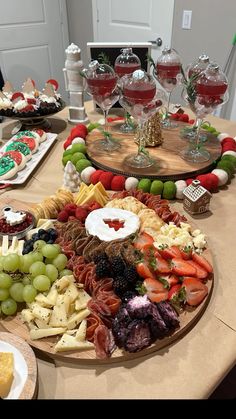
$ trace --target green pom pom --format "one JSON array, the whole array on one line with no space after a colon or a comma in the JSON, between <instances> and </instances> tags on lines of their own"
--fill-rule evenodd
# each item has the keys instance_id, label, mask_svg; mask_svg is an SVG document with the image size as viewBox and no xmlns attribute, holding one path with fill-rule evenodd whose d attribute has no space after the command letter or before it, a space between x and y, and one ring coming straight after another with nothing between
<instances>
[{"instance_id":1,"label":"green pom pom","mask_svg":"<svg viewBox=\"0 0 236 419\"><path fill-rule=\"evenodd\" d=\"M176 186L174 182L172 181L168 181L164 183L164 185L162 197L165 199L174 199L176 195Z\"/></svg>"},{"instance_id":2,"label":"green pom pom","mask_svg":"<svg viewBox=\"0 0 236 419\"><path fill-rule=\"evenodd\" d=\"M146 178L144 178L139 181L137 189L142 190L144 192L149 192L151 187L151 183L152 183L150 179Z\"/></svg>"},{"instance_id":3,"label":"green pom pom","mask_svg":"<svg viewBox=\"0 0 236 419\"><path fill-rule=\"evenodd\" d=\"M163 187L164 187L164 183L162 181L158 180L154 180L151 185L150 192L151 194L158 195L162 195Z\"/></svg>"}]
</instances>

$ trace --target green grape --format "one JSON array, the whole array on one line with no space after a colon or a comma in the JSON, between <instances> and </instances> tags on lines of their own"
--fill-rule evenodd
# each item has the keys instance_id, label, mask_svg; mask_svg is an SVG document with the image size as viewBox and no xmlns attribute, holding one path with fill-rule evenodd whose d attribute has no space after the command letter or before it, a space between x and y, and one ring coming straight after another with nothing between
<instances>
[{"instance_id":1,"label":"green grape","mask_svg":"<svg viewBox=\"0 0 236 419\"><path fill-rule=\"evenodd\" d=\"M59 254L57 257L52 260L52 264L60 271L64 270L66 266L68 260L66 256L63 254Z\"/></svg>"},{"instance_id":2,"label":"green grape","mask_svg":"<svg viewBox=\"0 0 236 419\"><path fill-rule=\"evenodd\" d=\"M28 303L32 303L34 301L37 294L37 290L35 289L33 285L25 285L23 291L23 297L25 302Z\"/></svg>"},{"instance_id":3,"label":"green grape","mask_svg":"<svg viewBox=\"0 0 236 419\"><path fill-rule=\"evenodd\" d=\"M24 285L20 282L15 282L17 283L13 283L9 290L10 294L11 297L17 302L23 302L24 300L23 295Z\"/></svg>"},{"instance_id":4,"label":"green grape","mask_svg":"<svg viewBox=\"0 0 236 419\"><path fill-rule=\"evenodd\" d=\"M35 241L33 246L34 250L41 251L42 247L44 247L46 244L47 243L43 240L39 240Z\"/></svg>"},{"instance_id":5,"label":"green grape","mask_svg":"<svg viewBox=\"0 0 236 419\"><path fill-rule=\"evenodd\" d=\"M61 253L61 248L59 244L54 243L53 246L58 250L58 254Z\"/></svg>"},{"instance_id":6,"label":"green grape","mask_svg":"<svg viewBox=\"0 0 236 419\"><path fill-rule=\"evenodd\" d=\"M4 256L0 256L0 271L4 270L3 269L3 262L5 258Z\"/></svg>"},{"instance_id":7,"label":"green grape","mask_svg":"<svg viewBox=\"0 0 236 419\"><path fill-rule=\"evenodd\" d=\"M51 244L47 244L41 249L43 256L45 256L47 258L53 259L58 256L59 252L57 248L53 245Z\"/></svg>"},{"instance_id":8,"label":"green grape","mask_svg":"<svg viewBox=\"0 0 236 419\"><path fill-rule=\"evenodd\" d=\"M72 271L68 269L65 269L61 271L59 275L59 279L60 278L64 277L62 276L73 275L73 272Z\"/></svg>"},{"instance_id":9,"label":"green grape","mask_svg":"<svg viewBox=\"0 0 236 419\"><path fill-rule=\"evenodd\" d=\"M16 254L10 254L6 256L3 262L3 266L4 270L9 271L15 272L15 271L19 269L20 265L20 257Z\"/></svg>"},{"instance_id":10,"label":"green grape","mask_svg":"<svg viewBox=\"0 0 236 419\"><path fill-rule=\"evenodd\" d=\"M9 291L8 289L4 289L0 288L0 301L2 301L6 300L9 296Z\"/></svg>"},{"instance_id":11,"label":"green grape","mask_svg":"<svg viewBox=\"0 0 236 419\"><path fill-rule=\"evenodd\" d=\"M49 290L49 289L51 285L50 279L45 275L37 275L33 280L33 286L37 289L35 290L41 291L45 291Z\"/></svg>"},{"instance_id":12,"label":"green grape","mask_svg":"<svg viewBox=\"0 0 236 419\"><path fill-rule=\"evenodd\" d=\"M29 273L29 269L32 264L34 263L33 258L31 253L27 254L26 254L20 257L20 271L24 273Z\"/></svg>"},{"instance_id":13,"label":"green grape","mask_svg":"<svg viewBox=\"0 0 236 419\"><path fill-rule=\"evenodd\" d=\"M30 267L29 271L31 274L33 278L39 275L43 275L45 274L46 266L43 262L37 261L39 262L34 262Z\"/></svg>"},{"instance_id":14,"label":"green grape","mask_svg":"<svg viewBox=\"0 0 236 419\"><path fill-rule=\"evenodd\" d=\"M30 285L31 284L31 280L29 276L24 276L22 280L23 285Z\"/></svg>"},{"instance_id":15,"label":"green grape","mask_svg":"<svg viewBox=\"0 0 236 419\"><path fill-rule=\"evenodd\" d=\"M15 314L15 313L17 309L17 304L13 299L9 298L2 302L1 307L2 313L4 313L6 315L11 315Z\"/></svg>"},{"instance_id":16,"label":"green grape","mask_svg":"<svg viewBox=\"0 0 236 419\"><path fill-rule=\"evenodd\" d=\"M58 272L57 268L53 265L51 264L47 264L46 267L46 276L48 276L48 277L52 283L53 282L58 278Z\"/></svg>"},{"instance_id":17,"label":"green grape","mask_svg":"<svg viewBox=\"0 0 236 419\"><path fill-rule=\"evenodd\" d=\"M3 289L9 288L12 284L12 278L11 276L7 274L2 272L1 274L0 272L0 288L5 288Z\"/></svg>"},{"instance_id":18,"label":"green grape","mask_svg":"<svg viewBox=\"0 0 236 419\"><path fill-rule=\"evenodd\" d=\"M47 266L47 264L52 264L52 260L54 259L46 258L45 258L44 262Z\"/></svg>"},{"instance_id":19,"label":"green grape","mask_svg":"<svg viewBox=\"0 0 236 419\"><path fill-rule=\"evenodd\" d=\"M39 251L33 251L32 253L31 251L32 257L34 262L38 261L42 262L43 260L43 256L41 252Z\"/></svg>"}]
</instances>

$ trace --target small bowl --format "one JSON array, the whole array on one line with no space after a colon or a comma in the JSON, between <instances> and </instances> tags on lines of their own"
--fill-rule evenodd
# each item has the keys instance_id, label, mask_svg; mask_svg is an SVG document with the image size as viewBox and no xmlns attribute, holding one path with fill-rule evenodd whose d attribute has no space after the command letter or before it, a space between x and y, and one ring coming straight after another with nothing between
<instances>
[{"instance_id":1,"label":"small bowl","mask_svg":"<svg viewBox=\"0 0 236 419\"><path fill-rule=\"evenodd\" d=\"M18 237L16 238L21 239L25 237L28 232L36 226L36 220L34 214L29 211L22 210L23 212L32 217L32 221L28 226L28 227L21 231L12 233L4 233L0 231L0 238L4 236L8 236L9 240L12 240L14 236L15 237ZM2 216L1 219L3 218Z\"/></svg>"}]
</instances>

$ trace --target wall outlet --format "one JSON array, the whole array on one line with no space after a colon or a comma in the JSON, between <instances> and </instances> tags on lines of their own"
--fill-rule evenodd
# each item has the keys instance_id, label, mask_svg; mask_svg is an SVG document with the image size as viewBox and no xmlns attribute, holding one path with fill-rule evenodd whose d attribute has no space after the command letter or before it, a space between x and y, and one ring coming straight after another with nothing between
<instances>
[{"instance_id":1,"label":"wall outlet","mask_svg":"<svg viewBox=\"0 0 236 419\"><path fill-rule=\"evenodd\" d=\"M182 25L182 29L191 29L192 10L183 10Z\"/></svg>"}]
</instances>

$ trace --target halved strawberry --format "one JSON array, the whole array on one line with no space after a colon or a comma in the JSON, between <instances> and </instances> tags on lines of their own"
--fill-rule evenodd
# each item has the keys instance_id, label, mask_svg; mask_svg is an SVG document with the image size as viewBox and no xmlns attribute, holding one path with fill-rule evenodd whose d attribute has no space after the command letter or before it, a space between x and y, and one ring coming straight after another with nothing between
<instances>
[{"instance_id":1,"label":"halved strawberry","mask_svg":"<svg viewBox=\"0 0 236 419\"><path fill-rule=\"evenodd\" d=\"M171 268L167 261L165 259L158 255L155 255L156 265L155 271L157 274L160 273L166 274L171 273Z\"/></svg>"},{"instance_id":2,"label":"halved strawberry","mask_svg":"<svg viewBox=\"0 0 236 419\"><path fill-rule=\"evenodd\" d=\"M134 247L137 249L141 250L147 248L153 244L154 240L148 233L144 232L142 232L135 241L134 243Z\"/></svg>"},{"instance_id":3,"label":"halved strawberry","mask_svg":"<svg viewBox=\"0 0 236 419\"><path fill-rule=\"evenodd\" d=\"M158 247L158 251L161 256L165 259L167 260L170 259L177 257L177 258L181 258L181 253L178 247L177 246L173 246L169 247L165 245L161 245L163 246Z\"/></svg>"},{"instance_id":4,"label":"halved strawberry","mask_svg":"<svg viewBox=\"0 0 236 419\"><path fill-rule=\"evenodd\" d=\"M55 90L58 90L59 85L57 81L54 79L50 79L45 82L53 85Z\"/></svg>"},{"instance_id":5,"label":"halved strawberry","mask_svg":"<svg viewBox=\"0 0 236 419\"><path fill-rule=\"evenodd\" d=\"M196 306L200 304L206 296L208 294L208 290L207 286L202 283L202 282L195 278L189 277L190 278L185 278L182 284L186 291L186 302L191 306Z\"/></svg>"},{"instance_id":6,"label":"halved strawberry","mask_svg":"<svg viewBox=\"0 0 236 419\"><path fill-rule=\"evenodd\" d=\"M165 288L161 282L155 279L151 278L146 278L143 283L144 287L145 287L147 292L146 293L149 299L153 302L159 303L158 302L166 300L168 297L168 289Z\"/></svg>"},{"instance_id":7,"label":"halved strawberry","mask_svg":"<svg viewBox=\"0 0 236 419\"><path fill-rule=\"evenodd\" d=\"M172 262L172 272L177 275L182 276L195 276L196 274L196 268L189 264L189 262L182 259L177 258L173 258L171 264Z\"/></svg>"},{"instance_id":8,"label":"halved strawberry","mask_svg":"<svg viewBox=\"0 0 236 419\"><path fill-rule=\"evenodd\" d=\"M193 253L192 258L195 262L196 262L209 273L211 273L213 272L213 268L211 264L207 261L205 257L196 253Z\"/></svg>"},{"instance_id":9,"label":"halved strawberry","mask_svg":"<svg viewBox=\"0 0 236 419\"><path fill-rule=\"evenodd\" d=\"M196 270L195 278L196 276L199 279L206 279L208 275L208 272L201 266L196 262L193 260L189 260L188 263L193 266Z\"/></svg>"},{"instance_id":10,"label":"halved strawberry","mask_svg":"<svg viewBox=\"0 0 236 419\"><path fill-rule=\"evenodd\" d=\"M136 267L137 273L143 278L151 278L156 279L156 277L155 275L145 262L141 262L136 265Z\"/></svg>"},{"instance_id":11,"label":"halved strawberry","mask_svg":"<svg viewBox=\"0 0 236 419\"><path fill-rule=\"evenodd\" d=\"M168 275L165 275L161 274L163 275L158 275L157 279L161 282L163 283L164 287L169 289L170 288L174 285L178 284L180 281L178 277L172 274Z\"/></svg>"},{"instance_id":12,"label":"halved strawberry","mask_svg":"<svg viewBox=\"0 0 236 419\"><path fill-rule=\"evenodd\" d=\"M14 92L16 93L13 93L11 100L14 101L16 101L14 100L21 98L19 99L24 99L24 97L23 93L19 92Z\"/></svg>"},{"instance_id":13,"label":"halved strawberry","mask_svg":"<svg viewBox=\"0 0 236 419\"><path fill-rule=\"evenodd\" d=\"M180 284L175 284L177 285L173 285L168 292L168 300L172 300L175 296L176 297L179 291L182 287L182 285Z\"/></svg>"},{"instance_id":14,"label":"halved strawberry","mask_svg":"<svg viewBox=\"0 0 236 419\"><path fill-rule=\"evenodd\" d=\"M180 250L182 259L187 260L191 259L192 257L192 247L190 246L185 246L179 249Z\"/></svg>"}]
</instances>

